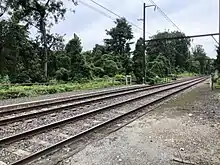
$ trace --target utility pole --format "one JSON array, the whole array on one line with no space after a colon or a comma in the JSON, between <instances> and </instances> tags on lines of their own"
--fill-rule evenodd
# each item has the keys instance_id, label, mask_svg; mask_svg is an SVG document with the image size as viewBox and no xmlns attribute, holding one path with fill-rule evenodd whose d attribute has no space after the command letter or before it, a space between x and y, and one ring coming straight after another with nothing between
<instances>
[{"instance_id":1,"label":"utility pole","mask_svg":"<svg viewBox=\"0 0 220 165\"><path fill-rule=\"evenodd\" d=\"M145 42L146 38L146 8L149 7L155 7L156 10L156 5L146 5L146 3L144 3L143 6L143 82L145 85L146 79L146 46Z\"/></svg>"},{"instance_id":2,"label":"utility pole","mask_svg":"<svg viewBox=\"0 0 220 165\"><path fill-rule=\"evenodd\" d=\"M146 80L146 57L145 55L146 51L145 53L146 48L145 39L146 23L146 5L144 2L143 7L143 84L145 84Z\"/></svg>"}]
</instances>

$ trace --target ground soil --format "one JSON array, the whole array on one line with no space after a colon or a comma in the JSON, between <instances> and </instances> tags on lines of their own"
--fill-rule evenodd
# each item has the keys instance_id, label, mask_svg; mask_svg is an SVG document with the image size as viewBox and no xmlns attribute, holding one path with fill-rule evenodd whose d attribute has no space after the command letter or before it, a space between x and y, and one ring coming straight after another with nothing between
<instances>
[{"instance_id":1,"label":"ground soil","mask_svg":"<svg viewBox=\"0 0 220 165\"><path fill-rule=\"evenodd\" d=\"M81 151L70 157L63 160L60 164L71 165L149 165L170 165L186 164L213 165L220 165L220 91L215 90L214 92L211 91L208 84L204 83L195 88L168 102L160 106L153 111L115 132L100 140L94 142L87 146Z\"/></svg>"}]
</instances>

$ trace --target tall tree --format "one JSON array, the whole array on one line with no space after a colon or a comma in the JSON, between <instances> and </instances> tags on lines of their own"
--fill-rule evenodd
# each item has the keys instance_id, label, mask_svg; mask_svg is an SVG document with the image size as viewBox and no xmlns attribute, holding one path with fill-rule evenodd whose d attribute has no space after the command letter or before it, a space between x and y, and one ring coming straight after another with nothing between
<instances>
[{"instance_id":1,"label":"tall tree","mask_svg":"<svg viewBox=\"0 0 220 165\"><path fill-rule=\"evenodd\" d=\"M2 17L8 9L10 6L12 2L12 0L1 0L0 3L0 17Z\"/></svg>"},{"instance_id":2,"label":"tall tree","mask_svg":"<svg viewBox=\"0 0 220 165\"><path fill-rule=\"evenodd\" d=\"M90 70L88 63L87 65L86 60L82 53L81 54L82 49L81 42L79 38L76 34L74 34L74 38L70 40L67 44L65 48L67 54L70 58L71 62L71 67L70 71L71 71L70 75L73 80L79 80L83 78L87 78L90 79L92 77L91 72L91 68Z\"/></svg>"},{"instance_id":3,"label":"tall tree","mask_svg":"<svg viewBox=\"0 0 220 165\"><path fill-rule=\"evenodd\" d=\"M130 44L133 44L129 41L134 38L133 37L132 29L131 24L130 26L125 18L119 18L121 19L116 19L115 24L117 25L109 30L106 30L108 36L110 36L110 38L106 39L104 39L104 41L107 47L107 49L109 52L113 52L113 53L117 58L120 63L121 63L123 68L126 69L123 71L127 74L132 71L130 70L131 66L131 61Z\"/></svg>"},{"instance_id":4,"label":"tall tree","mask_svg":"<svg viewBox=\"0 0 220 165\"><path fill-rule=\"evenodd\" d=\"M27 34L27 29L23 26L19 25L16 23L12 21L9 21L3 20L1 21L0 22L0 27L1 31L0 36L0 74L2 74L7 73L8 69L9 68L12 61L16 60L15 56L16 56L21 47L21 45L22 41L26 40Z\"/></svg>"},{"instance_id":5,"label":"tall tree","mask_svg":"<svg viewBox=\"0 0 220 165\"><path fill-rule=\"evenodd\" d=\"M181 68L181 70L186 70L187 68L186 62L190 54L189 48L191 44L189 39L177 39L175 40L167 40L153 41L149 41L146 46L148 58L149 62L154 61L157 57L157 56L161 55L167 58L170 62L172 70L175 71L176 68ZM184 37L185 35L186 34L177 31L169 32L171 31L166 31L164 32L160 32L150 38L153 39L159 39L163 38L180 37Z\"/></svg>"},{"instance_id":6,"label":"tall tree","mask_svg":"<svg viewBox=\"0 0 220 165\"><path fill-rule=\"evenodd\" d=\"M0 23L1 32L0 35L0 74L3 75L9 75L11 81L14 82L29 82L42 81L42 76L41 78L42 73L38 73L41 71L41 65L40 50L38 46L34 41L30 40L28 36L27 27L18 24L12 20L7 21L3 19Z\"/></svg>"},{"instance_id":7,"label":"tall tree","mask_svg":"<svg viewBox=\"0 0 220 165\"><path fill-rule=\"evenodd\" d=\"M219 45L216 49L217 55L217 57L215 61L215 67L220 73L220 47Z\"/></svg>"},{"instance_id":8,"label":"tall tree","mask_svg":"<svg viewBox=\"0 0 220 165\"><path fill-rule=\"evenodd\" d=\"M133 65L133 72L136 78L137 83L142 83L143 81L143 39L141 38L140 37L137 41L136 46L135 44L135 49L133 53L133 59L132 57Z\"/></svg>"},{"instance_id":9,"label":"tall tree","mask_svg":"<svg viewBox=\"0 0 220 165\"><path fill-rule=\"evenodd\" d=\"M153 61L148 63L148 73L153 73L153 75L158 75L156 76L163 77L168 76L168 73L171 73L170 65L169 60L165 57L161 55L160 55Z\"/></svg>"},{"instance_id":10,"label":"tall tree","mask_svg":"<svg viewBox=\"0 0 220 165\"><path fill-rule=\"evenodd\" d=\"M205 51L202 45L196 45L194 49L193 47L192 53L193 51L193 55L196 61L198 61L200 65L200 73L203 74L205 73L205 68L207 60L206 52Z\"/></svg>"},{"instance_id":11,"label":"tall tree","mask_svg":"<svg viewBox=\"0 0 220 165\"><path fill-rule=\"evenodd\" d=\"M62 1L60 0L46 0L48 1L42 0L18 0L13 3L12 7L14 11L13 13L13 17L18 20L21 20L28 23L26 24L29 25L29 24L34 26L38 29L41 34L41 41L44 49L43 53L45 58L44 63L45 77L47 77L47 64L48 60L47 53L48 53L47 48L48 50L47 43L47 26L48 28L52 26L54 22L56 23L60 20L58 19L63 19L65 14L66 10Z\"/></svg>"}]
</instances>

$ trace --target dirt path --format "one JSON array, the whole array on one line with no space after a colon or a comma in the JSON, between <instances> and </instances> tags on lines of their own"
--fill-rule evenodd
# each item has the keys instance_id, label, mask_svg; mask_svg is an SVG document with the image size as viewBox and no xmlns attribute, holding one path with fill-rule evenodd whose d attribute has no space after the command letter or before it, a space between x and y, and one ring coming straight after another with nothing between
<instances>
[{"instance_id":1,"label":"dirt path","mask_svg":"<svg viewBox=\"0 0 220 165\"><path fill-rule=\"evenodd\" d=\"M211 92L208 84L203 84L189 92L186 93L176 99L172 100L157 108L152 112L136 121L113 133L101 140L88 145L85 149L71 157L62 161L60 164L71 165L151 165L168 165L172 164L176 165L189 163L203 165L220 165L220 91ZM183 161L186 163L179 163L173 160Z\"/></svg>"}]
</instances>

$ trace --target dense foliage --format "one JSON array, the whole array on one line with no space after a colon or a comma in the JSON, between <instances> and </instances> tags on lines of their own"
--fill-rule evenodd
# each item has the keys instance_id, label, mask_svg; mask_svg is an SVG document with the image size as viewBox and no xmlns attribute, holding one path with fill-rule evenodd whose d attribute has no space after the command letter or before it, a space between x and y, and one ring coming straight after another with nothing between
<instances>
[{"instance_id":1,"label":"dense foliage","mask_svg":"<svg viewBox=\"0 0 220 165\"><path fill-rule=\"evenodd\" d=\"M58 34L52 34L50 31L51 27L65 17L66 10L62 0L19 0L15 1L11 0L3 0L0 7L0 27L1 31L0 36L0 78L3 82L24 83L47 82L54 79L61 81L71 81L84 82L99 77L113 77L116 75L131 75L136 78L137 83L142 83L143 79L143 39L141 38L134 43L132 42L134 38L131 25L127 22L125 18L116 19L115 26L106 31L107 38L103 39L104 43L103 45L96 44L93 50L84 52L79 36L73 32L73 38L65 44L63 37ZM163 78L173 74L180 73L185 71L204 74L209 73L212 69L212 62L207 56L202 46L198 45L191 50L191 43L190 39L177 39L175 40L151 41L146 43L146 65L147 81L150 81L156 77ZM176 31L159 32L150 39L158 39L166 37L174 37L185 36L184 33ZM38 34L35 39L31 39L29 31L33 27L37 28ZM131 44L135 44L135 50L131 51ZM3 18L4 13L8 16Z\"/></svg>"},{"instance_id":2,"label":"dense foliage","mask_svg":"<svg viewBox=\"0 0 220 165\"><path fill-rule=\"evenodd\" d=\"M187 71L187 72L201 74L209 74L213 69L213 62L206 54L204 50L202 45L197 45L190 51L191 45L191 39L182 39L162 40L158 40L164 38L181 37L185 37L184 33L176 31L171 32L169 31L164 32L160 32L152 36L150 41L147 42L146 47L146 56L147 66L146 64L147 81L150 82L157 77L167 77ZM137 42L133 58L133 69L138 83L141 83L143 79L143 52L142 39L140 38Z\"/></svg>"},{"instance_id":3,"label":"dense foliage","mask_svg":"<svg viewBox=\"0 0 220 165\"><path fill-rule=\"evenodd\" d=\"M219 45L216 49L217 55L217 59L215 61L215 68L219 70L217 71L220 71L220 47Z\"/></svg>"}]
</instances>

